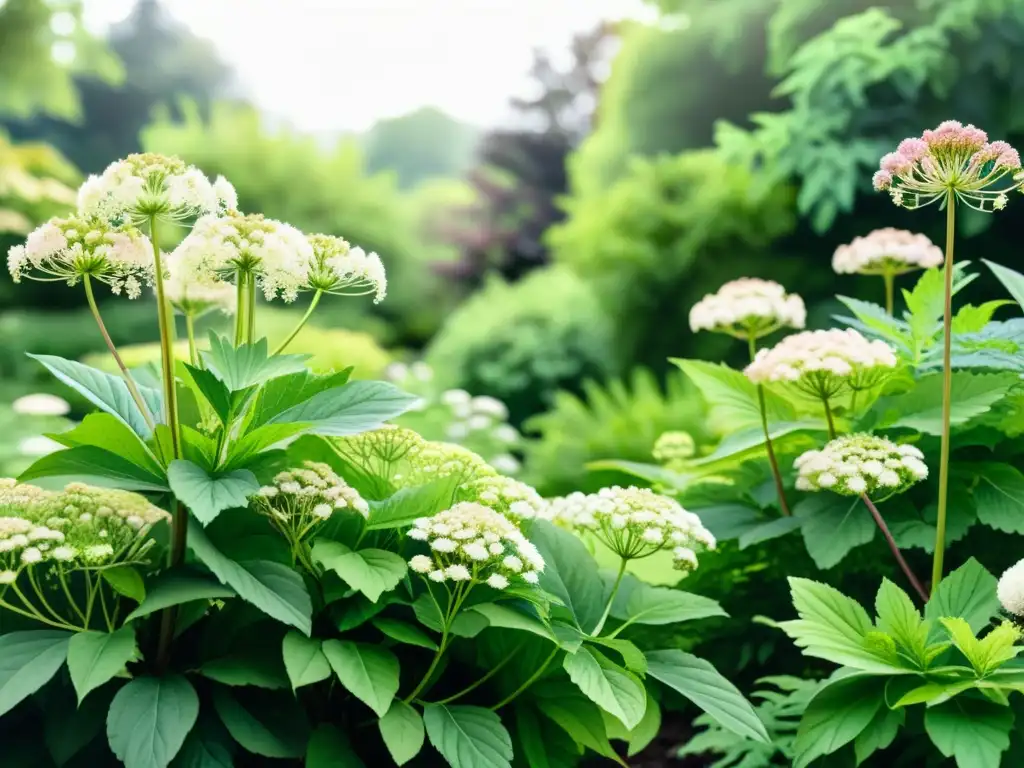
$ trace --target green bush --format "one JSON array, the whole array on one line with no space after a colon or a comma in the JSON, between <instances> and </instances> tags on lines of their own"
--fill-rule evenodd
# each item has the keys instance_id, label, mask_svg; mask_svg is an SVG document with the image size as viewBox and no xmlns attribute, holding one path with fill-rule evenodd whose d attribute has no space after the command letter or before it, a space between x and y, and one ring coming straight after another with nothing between
<instances>
[{"instance_id":1,"label":"green bush","mask_svg":"<svg viewBox=\"0 0 1024 768\"><path fill-rule=\"evenodd\" d=\"M584 383L581 396L566 392L556 393L552 410L529 419L526 429L538 436L526 445L525 473L527 480L546 496L563 495L575 489L592 491L609 484L629 484L635 480L615 470L588 471L586 464L611 457L631 461L650 461L653 444L663 432L678 430L690 432L699 444L705 437L704 408L698 393L677 373L669 374L664 391L652 373L645 369L635 369L628 379L614 380L602 385L592 381Z\"/></svg>"},{"instance_id":2,"label":"green bush","mask_svg":"<svg viewBox=\"0 0 1024 768\"><path fill-rule=\"evenodd\" d=\"M514 425L547 408L560 388L578 392L584 379L607 376L616 370L617 362L611 353L612 328L586 285L566 269L541 269L517 284L508 284L495 278L454 312L428 349L426 359L440 377L438 384L444 388L461 388L478 395L489 395L507 404Z\"/></svg>"}]
</instances>

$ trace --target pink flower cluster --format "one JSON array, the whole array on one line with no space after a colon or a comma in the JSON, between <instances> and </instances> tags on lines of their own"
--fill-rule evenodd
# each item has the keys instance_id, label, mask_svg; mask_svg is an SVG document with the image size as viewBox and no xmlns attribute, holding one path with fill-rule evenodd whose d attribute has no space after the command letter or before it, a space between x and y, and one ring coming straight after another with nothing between
<instances>
[{"instance_id":1,"label":"pink flower cluster","mask_svg":"<svg viewBox=\"0 0 1024 768\"><path fill-rule=\"evenodd\" d=\"M901 141L895 152L888 153L881 159L880 168L872 177L875 190L889 190L896 204L916 208L938 201L950 193L977 210L999 210L1006 205L1006 189L990 190L990 186L1021 168L1019 153L1005 141L989 142L986 132L972 125L965 125L951 119L942 123L935 130L926 130L920 138L909 138ZM1019 187L1019 180L1014 177L1011 188Z\"/></svg>"}]
</instances>

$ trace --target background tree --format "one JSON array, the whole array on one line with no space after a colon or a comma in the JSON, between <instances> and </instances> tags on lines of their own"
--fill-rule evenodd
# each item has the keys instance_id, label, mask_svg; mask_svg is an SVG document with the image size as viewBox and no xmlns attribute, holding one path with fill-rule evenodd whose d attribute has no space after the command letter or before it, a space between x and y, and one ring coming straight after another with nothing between
<instances>
[{"instance_id":1,"label":"background tree","mask_svg":"<svg viewBox=\"0 0 1024 768\"><path fill-rule=\"evenodd\" d=\"M400 188L409 189L428 179L460 177L471 165L479 131L474 127L459 121L436 107L423 107L407 114L377 121L365 137L367 170L373 173L384 171L395 172Z\"/></svg>"}]
</instances>

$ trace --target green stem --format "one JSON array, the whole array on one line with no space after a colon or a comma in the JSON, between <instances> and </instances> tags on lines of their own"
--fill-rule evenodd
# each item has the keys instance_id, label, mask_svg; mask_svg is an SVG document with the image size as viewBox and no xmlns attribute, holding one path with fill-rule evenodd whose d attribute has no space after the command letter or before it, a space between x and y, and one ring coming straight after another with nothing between
<instances>
[{"instance_id":1,"label":"green stem","mask_svg":"<svg viewBox=\"0 0 1024 768\"><path fill-rule=\"evenodd\" d=\"M420 681L411 693L403 699L403 703L409 703L419 695L424 690L437 667L447 647L448 639L448 626L446 622L442 629L442 636L437 650L426 672Z\"/></svg>"},{"instance_id":2,"label":"green stem","mask_svg":"<svg viewBox=\"0 0 1024 768\"><path fill-rule=\"evenodd\" d=\"M252 345L255 341L256 298L256 281L254 276L250 274L247 286L248 292L247 315L247 325L246 342Z\"/></svg>"},{"instance_id":3,"label":"green stem","mask_svg":"<svg viewBox=\"0 0 1024 768\"><path fill-rule=\"evenodd\" d=\"M591 634L594 638L599 635L610 615L613 603L621 584L622 579L623 579L628 561L626 558L622 558L618 572L607 601L605 608L601 617Z\"/></svg>"},{"instance_id":4,"label":"green stem","mask_svg":"<svg viewBox=\"0 0 1024 768\"><path fill-rule=\"evenodd\" d=\"M78 607L77 602L74 598L66 579L63 569L58 568L58 578L62 589L68 602L82 621L85 619L85 613Z\"/></svg>"},{"instance_id":5,"label":"green stem","mask_svg":"<svg viewBox=\"0 0 1024 768\"><path fill-rule=\"evenodd\" d=\"M434 703L439 704L447 704L468 694L493 677L511 661L522 648L522 643L509 654L502 659L498 664L493 667L483 676L473 683L454 694Z\"/></svg>"},{"instance_id":6,"label":"green stem","mask_svg":"<svg viewBox=\"0 0 1024 768\"><path fill-rule=\"evenodd\" d=\"M155 421L136 384L113 342L101 317L93 292L90 278L87 274L82 277L88 304L105 342L120 371L128 390L151 431L155 426Z\"/></svg>"},{"instance_id":7,"label":"green stem","mask_svg":"<svg viewBox=\"0 0 1024 768\"><path fill-rule=\"evenodd\" d=\"M947 211L944 274L943 369L942 423L935 549L933 559L931 591L934 596L942 577L945 545L950 448L951 376L951 335L952 313L953 253L955 229L955 197L951 190L946 199Z\"/></svg>"},{"instance_id":8,"label":"green stem","mask_svg":"<svg viewBox=\"0 0 1024 768\"><path fill-rule=\"evenodd\" d=\"M861 499L867 507L884 537L894 557L913 587L924 603L928 603L928 595L905 559L901 552L877 507L866 494L862 494Z\"/></svg>"},{"instance_id":9,"label":"green stem","mask_svg":"<svg viewBox=\"0 0 1024 768\"><path fill-rule=\"evenodd\" d=\"M307 310L299 322L287 337L281 343L275 350L273 354L281 354L295 338L306 324L319 302L323 292L318 290L314 295Z\"/></svg>"},{"instance_id":10,"label":"green stem","mask_svg":"<svg viewBox=\"0 0 1024 768\"><path fill-rule=\"evenodd\" d=\"M768 422L764 388L762 384L757 384L759 407L764 435L767 455L774 481L781 511L784 516L792 515L785 496L784 486L770 434ZM748 337L751 362L756 358L756 341L754 335Z\"/></svg>"},{"instance_id":11,"label":"green stem","mask_svg":"<svg viewBox=\"0 0 1024 768\"><path fill-rule=\"evenodd\" d=\"M893 316L894 312L894 281L895 277L892 273L887 271L882 274L885 285L886 311L889 316Z\"/></svg>"},{"instance_id":12,"label":"green stem","mask_svg":"<svg viewBox=\"0 0 1024 768\"><path fill-rule=\"evenodd\" d=\"M55 620L64 622L67 620L51 606L39 584L35 576L33 568L26 568L29 582L39 599L41 604Z\"/></svg>"},{"instance_id":13,"label":"green stem","mask_svg":"<svg viewBox=\"0 0 1024 768\"><path fill-rule=\"evenodd\" d=\"M546 671L551 662L555 657L560 649L557 643L549 655L537 670L518 688L514 692L507 696L498 703L489 708L493 711L499 710L514 700L536 682Z\"/></svg>"},{"instance_id":14,"label":"green stem","mask_svg":"<svg viewBox=\"0 0 1024 768\"><path fill-rule=\"evenodd\" d=\"M19 608L0 598L0 606L4 609L33 620L61 629L66 630L77 631L87 629L87 627L76 627L66 623L58 623L46 618L33 608L30 604L26 603L29 607L29 610ZM24 602L24 597L18 592L20 598Z\"/></svg>"},{"instance_id":15,"label":"green stem","mask_svg":"<svg viewBox=\"0 0 1024 768\"><path fill-rule=\"evenodd\" d=\"M827 421L830 440L835 439L837 436L832 411L830 405L828 395L822 394L821 396Z\"/></svg>"},{"instance_id":16,"label":"green stem","mask_svg":"<svg viewBox=\"0 0 1024 768\"><path fill-rule=\"evenodd\" d=\"M246 275L243 271L239 270L236 275L236 296L235 337L234 341L236 347L243 343L246 326L247 313L246 309L247 303Z\"/></svg>"},{"instance_id":17,"label":"green stem","mask_svg":"<svg viewBox=\"0 0 1024 768\"><path fill-rule=\"evenodd\" d=\"M186 330L188 341L190 361L193 367L199 368L202 367L199 357L195 338L194 319L191 314L185 314L185 320Z\"/></svg>"}]
</instances>

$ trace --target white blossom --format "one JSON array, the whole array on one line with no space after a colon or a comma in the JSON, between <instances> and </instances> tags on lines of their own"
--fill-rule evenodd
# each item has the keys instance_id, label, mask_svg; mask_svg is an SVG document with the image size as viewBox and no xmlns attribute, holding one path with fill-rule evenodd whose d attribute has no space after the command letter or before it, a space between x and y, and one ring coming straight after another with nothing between
<instances>
[{"instance_id":1,"label":"white blossom","mask_svg":"<svg viewBox=\"0 0 1024 768\"><path fill-rule=\"evenodd\" d=\"M944 252L925 235L888 227L872 232L865 236L855 238L849 244L839 246L834 253L832 264L834 271L841 274L857 273L868 275L898 275L918 269L927 269L942 266Z\"/></svg>"},{"instance_id":2,"label":"white blossom","mask_svg":"<svg viewBox=\"0 0 1024 768\"><path fill-rule=\"evenodd\" d=\"M45 393L34 393L17 398L12 404L12 410L18 415L41 416L63 416L68 414L71 409L69 403L64 399L54 395Z\"/></svg>"},{"instance_id":3,"label":"white blossom","mask_svg":"<svg viewBox=\"0 0 1024 768\"><path fill-rule=\"evenodd\" d=\"M999 579L997 587L997 598L1006 612L1018 617L1024 617L1024 558L1005 571Z\"/></svg>"},{"instance_id":4,"label":"white blossom","mask_svg":"<svg viewBox=\"0 0 1024 768\"><path fill-rule=\"evenodd\" d=\"M19 454L28 457L36 457L48 455L58 450L62 450L65 446L43 435L37 435L24 438L18 442L17 449Z\"/></svg>"},{"instance_id":5,"label":"white blossom","mask_svg":"<svg viewBox=\"0 0 1024 768\"><path fill-rule=\"evenodd\" d=\"M819 450L807 451L796 459L794 465L798 472L796 488L806 491L829 490L841 495L855 495L866 494L870 497L885 498L903 491L929 475L922 452L912 445L894 443L885 438L866 434L855 434L834 439Z\"/></svg>"},{"instance_id":6,"label":"white blossom","mask_svg":"<svg viewBox=\"0 0 1024 768\"><path fill-rule=\"evenodd\" d=\"M236 310L237 298L236 286L206 274L198 274L183 260L181 251L176 251L167 258L167 277L164 282L165 296L175 310L183 315L197 318L213 310L220 310L228 315Z\"/></svg>"},{"instance_id":7,"label":"white blossom","mask_svg":"<svg viewBox=\"0 0 1024 768\"><path fill-rule=\"evenodd\" d=\"M781 328L804 328L806 320L806 309L803 301L797 294L787 294L782 286L775 282L753 278L744 278L724 284L717 293L707 295L691 308L690 315L690 326L693 331L707 330L725 333L743 339L761 337Z\"/></svg>"},{"instance_id":8,"label":"white blossom","mask_svg":"<svg viewBox=\"0 0 1024 768\"><path fill-rule=\"evenodd\" d=\"M545 516L549 506L533 487L515 479L498 475L488 475L461 484L456 494L456 501L472 501L491 508L514 521L521 521Z\"/></svg>"},{"instance_id":9,"label":"white blossom","mask_svg":"<svg viewBox=\"0 0 1024 768\"><path fill-rule=\"evenodd\" d=\"M377 253L366 253L362 248L352 247L344 239L316 233L308 238L312 251L305 288L337 295L374 295L374 302L379 303L386 296L387 282L385 268Z\"/></svg>"}]
</instances>

